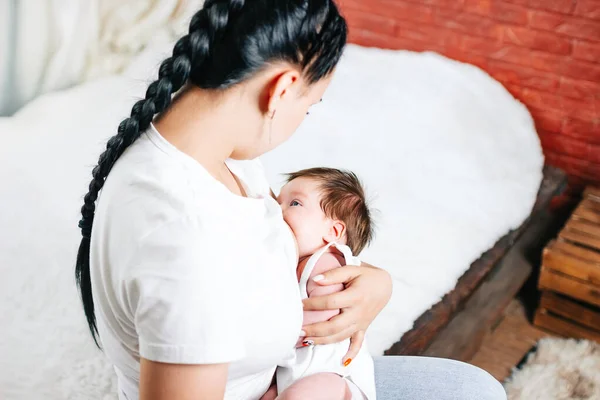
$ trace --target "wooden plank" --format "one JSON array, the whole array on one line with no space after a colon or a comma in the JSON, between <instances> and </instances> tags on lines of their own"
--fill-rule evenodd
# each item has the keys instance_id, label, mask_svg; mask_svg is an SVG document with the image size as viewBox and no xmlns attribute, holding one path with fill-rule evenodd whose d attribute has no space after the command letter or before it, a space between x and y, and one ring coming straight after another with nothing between
<instances>
[{"instance_id":1,"label":"wooden plank","mask_svg":"<svg viewBox=\"0 0 600 400\"><path fill-rule=\"evenodd\" d=\"M565 228L560 233L559 237L565 240L584 245L596 249L600 249L600 238L583 233L583 232L567 228Z\"/></svg>"},{"instance_id":2,"label":"wooden plank","mask_svg":"<svg viewBox=\"0 0 600 400\"><path fill-rule=\"evenodd\" d=\"M552 246L556 249L571 256L571 257L581 259L600 266L600 253L577 245L560 239L552 242Z\"/></svg>"},{"instance_id":3,"label":"wooden plank","mask_svg":"<svg viewBox=\"0 0 600 400\"><path fill-rule=\"evenodd\" d=\"M600 187L596 187L588 186L584 191L583 196L586 197L590 198L596 201L600 202Z\"/></svg>"},{"instance_id":4,"label":"wooden plank","mask_svg":"<svg viewBox=\"0 0 600 400\"><path fill-rule=\"evenodd\" d=\"M574 321L582 325L596 330L600 332L600 309L594 307L581 304L564 296L559 295L550 291L544 291L542 294L539 307L547 310L554 314Z\"/></svg>"},{"instance_id":5,"label":"wooden plank","mask_svg":"<svg viewBox=\"0 0 600 400\"><path fill-rule=\"evenodd\" d=\"M480 349L468 362L488 372L501 382L510 376L512 370L528 352L541 338L554 336L535 326L528 320L524 306L520 300L513 299L503 314L502 320L484 340Z\"/></svg>"},{"instance_id":6,"label":"wooden plank","mask_svg":"<svg viewBox=\"0 0 600 400\"><path fill-rule=\"evenodd\" d=\"M542 266L540 275L539 284L540 289L551 290L595 305L600 307L600 287L588 283L584 281L573 278L569 276Z\"/></svg>"},{"instance_id":7,"label":"wooden plank","mask_svg":"<svg viewBox=\"0 0 600 400\"><path fill-rule=\"evenodd\" d=\"M569 252L562 251L560 246L557 245L557 242L553 241L544 249L543 254L542 265L546 268L551 269L596 285L600 285L600 262L587 259ZM596 253L586 249L582 248L577 252L582 255L590 253L588 257L592 258L595 256L600 257L600 253ZM568 244L572 247L578 247Z\"/></svg>"},{"instance_id":8,"label":"wooden plank","mask_svg":"<svg viewBox=\"0 0 600 400\"><path fill-rule=\"evenodd\" d=\"M578 338L592 340L600 343L600 333L594 331L590 329L564 319L553 315L545 310L539 308L535 315L534 324L539 327L567 338Z\"/></svg>"},{"instance_id":9,"label":"wooden plank","mask_svg":"<svg viewBox=\"0 0 600 400\"><path fill-rule=\"evenodd\" d=\"M575 219L571 218L566 224L564 229L582 233L582 234L593 237L600 240L600 225L595 224L585 220L579 219Z\"/></svg>"},{"instance_id":10,"label":"wooden plank","mask_svg":"<svg viewBox=\"0 0 600 400\"><path fill-rule=\"evenodd\" d=\"M516 245L501 262L498 268L494 269L476 290L466 303L464 310L458 313L441 333L435 339L429 348L422 355L449 358L462 361L467 361L471 359L480 347L483 340L491 325L495 323L501 316L503 311L516 295L531 273L532 267L521 253Z\"/></svg>"},{"instance_id":11,"label":"wooden plank","mask_svg":"<svg viewBox=\"0 0 600 400\"><path fill-rule=\"evenodd\" d=\"M486 252L477 260L473 263L469 269L458 281L455 289L444 296L441 301L434 305L431 309L424 313L415 321L412 329L404 334L392 347L385 352L386 355L419 355L427 348L438 334L449 322L458 310L462 309L466 301L496 264L507 252L517 239L527 228L531 219L541 211L547 208L552 198L566 188L566 174L560 169L549 166L544 166L544 177L530 219L526 220L521 227L509 233L498 241L494 247Z\"/></svg>"},{"instance_id":12,"label":"wooden plank","mask_svg":"<svg viewBox=\"0 0 600 400\"><path fill-rule=\"evenodd\" d=\"M595 202L587 198L586 197L579 205L575 210L572 215L573 218L579 219L590 222L596 224L600 224L600 202Z\"/></svg>"},{"instance_id":13,"label":"wooden plank","mask_svg":"<svg viewBox=\"0 0 600 400\"><path fill-rule=\"evenodd\" d=\"M600 212L600 198L594 197L589 195L587 196L583 196L581 203L583 204L583 206L595 212Z\"/></svg>"}]
</instances>

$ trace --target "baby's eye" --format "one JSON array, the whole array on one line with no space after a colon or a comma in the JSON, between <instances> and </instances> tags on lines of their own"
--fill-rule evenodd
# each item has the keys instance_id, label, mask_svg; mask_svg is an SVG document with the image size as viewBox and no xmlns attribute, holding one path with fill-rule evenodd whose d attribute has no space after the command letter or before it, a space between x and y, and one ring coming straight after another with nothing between
<instances>
[{"instance_id":1,"label":"baby's eye","mask_svg":"<svg viewBox=\"0 0 600 400\"><path fill-rule=\"evenodd\" d=\"M292 202L291 200L290 206L293 207L299 206L301 205L297 200L293 200Z\"/></svg>"}]
</instances>

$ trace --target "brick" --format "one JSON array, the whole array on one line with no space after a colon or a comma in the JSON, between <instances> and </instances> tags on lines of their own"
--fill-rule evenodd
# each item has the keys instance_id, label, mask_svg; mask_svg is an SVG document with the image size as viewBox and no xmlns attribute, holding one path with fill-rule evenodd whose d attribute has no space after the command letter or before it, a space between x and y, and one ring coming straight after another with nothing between
<instances>
[{"instance_id":1,"label":"brick","mask_svg":"<svg viewBox=\"0 0 600 400\"><path fill-rule=\"evenodd\" d=\"M567 177L567 182L568 186L567 189L567 193L571 195L580 195L588 184L589 184L589 180L573 175ZM582 199L578 199L577 198L578 202Z\"/></svg>"},{"instance_id":2,"label":"brick","mask_svg":"<svg viewBox=\"0 0 600 400\"><path fill-rule=\"evenodd\" d=\"M450 47L454 48L459 46L461 39L461 35L446 29L441 29L432 25L409 22L400 22L396 25L395 36L432 44L432 46L443 46L444 49Z\"/></svg>"},{"instance_id":3,"label":"brick","mask_svg":"<svg viewBox=\"0 0 600 400\"><path fill-rule=\"evenodd\" d=\"M566 14L571 14L575 7L576 0L504 0L509 3L522 5L526 6L530 8L540 9L553 11Z\"/></svg>"},{"instance_id":4,"label":"brick","mask_svg":"<svg viewBox=\"0 0 600 400\"><path fill-rule=\"evenodd\" d=\"M521 86L538 89L551 92L559 88L560 77L553 74L539 71L523 66L499 60L489 60L488 65L488 70L495 78L504 83L516 84Z\"/></svg>"},{"instance_id":5,"label":"brick","mask_svg":"<svg viewBox=\"0 0 600 400\"><path fill-rule=\"evenodd\" d=\"M457 48L447 48L442 54L448 57L461 62L470 64L478 67L484 70L488 70L488 63L489 59L483 56L471 53L464 52L456 49Z\"/></svg>"},{"instance_id":6,"label":"brick","mask_svg":"<svg viewBox=\"0 0 600 400\"><path fill-rule=\"evenodd\" d=\"M585 120L594 120L599 116L595 109L594 104L586 101L571 99L554 94L533 89L519 87L514 91L518 94L516 97L529 107L540 109L545 109L551 111L556 111L560 113L567 113L572 117ZM517 85L507 85L509 88Z\"/></svg>"},{"instance_id":7,"label":"brick","mask_svg":"<svg viewBox=\"0 0 600 400\"><path fill-rule=\"evenodd\" d=\"M521 92L524 91L522 87L517 85L505 84L505 87L513 97L520 101L522 97ZM527 109L531 109L531 106L526 104Z\"/></svg>"},{"instance_id":8,"label":"brick","mask_svg":"<svg viewBox=\"0 0 600 400\"><path fill-rule=\"evenodd\" d=\"M567 55L571 53L571 43L569 39L557 35L553 33L537 31L527 28L512 26L506 26L504 29L503 40L504 42L532 49L546 51L551 53Z\"/></svg>"},{"instance_id":9,"label":"brick","mask_svg":"<svg viewBox=\"0 0 600 400\"><path fill-rule=\"evenodd\" d=\"M589 162L582 160L549 150L544 149L544 154L546 159L546 163L551 165L562 169L570 175L573 175L581 177L587 173L587 167Z\"/></svg>"},{"instance_id":10,"label":"brick","mask_svg":"<svg viewBox=\"0 0 600 400\"><path fill-rule=\"evenodd\" d=\"M596 0L578 0L575 9L574 14L579 16L591 19L600 20L600 1Z\"/></svg>"},{"instance_id":11,"label":"brick","mask_svg":"<svg viewBox=\"0 0 600 400\"><path fill-rule=\"evenodd\" d=\"M588 149L588 159L591 163L600 165L600 144L588 144L589 148ZM598 179L600 182L600 175L598 175Z\"/></svg>"},{"instance_id":12,"label":"brick","mask_svg":"<svg viewBox=\"0 0 600 400\"><path fill-rule=\"evenodd\" d=\"M542 52L531 51L529 57L529 66L542 70L557 73L561 75L577 79L600 82L600 64L591 63L574 59L567 57L563 57Z\"/></svg>"},{"instance_id":13,"label":"brick","mask_svg":"<svg viewBox=\"0 0 600 400\"><path fill-rule=\"evenodd\" d=\"M569 211L574 209L580 200L579 193L583 190L579 190L576 194L571 193L570 185L569 187L567 184L567 188L561 194L554 196L550 202L549 209L553 214L558 215L568 215Z\"/></svg>"},{"instance_id":14,"label":"brick","mask_svg":"<svg viewBox=\"0 0 600 400\"><path fill-rule=\"evenodd\" d=\"M492 40L485 38L473 36L463 35L459 46L464 52L480 54L486 56L490 54L501 50L504 46L501 41L501 39Z\"/></svg>"},{"instance_id":15,"label":"brick","mask_svg":"<svg viewBox=\"0 0 600 400\"><path fill-rule=\"evenodd\" d=\"M583 160L589 160L589 155L590 145L582 141L560 134L543 131L538 131L542 146L545 150L568 155Z\"/></svg>"},{"instance_id":16,"label":"brick","mask_svg":"<svg viewBox=\"0 0 600 400\"><path fill-rule=\"evenodd\" d=\"M375 32L359 30L351 30L349 33L349 41L356 44L367 47L375 47L387 49L417 51L415 52L427 51L431 50L436 51L430 44L396 37L382 34Z\"/></svg>"},{"instance_id":17,"label":"brick","mask_svg":"<svg viewBox=\"0 0 600 400\"><path fill-rule=\"evenodd\" d=\"M590 81L600 81L600 64L577 60L567 57L529 49L500 42L477 37L462 36L460 47L464 52L473 52L477 54L486 56L492 59L499 60L539 70L549 72L561 76Z\"/></svg>"},{"instance_id":18,"label":"brick","mask_svg":"<svg viewBox=\"0 0 600 400\"><path fill-rule=\"evenodd\" d=\"M582 178L587 181L599 181L600 173L600 165L596 164L594 165L587 160L582 160L572 156L559 153L549 150L545 150L546 162L551 165L561 168L569 174ZM595 176L594 172L599 172Z\"/></svg>"},{"instance_id":19,"label":"brick","mask_svg":"<svg viewBox=\"0 0 600 400\"><path fill-rule=\"evenodd\" d=\"M573 41L573 52L572 54L573 58L583 60L600 63L600 43L595 43L578 40Z\"/></svg>"},{"instance_id":20,"label":"brick","mask_svg":"<svg viewBox=\"0 0 600 400\"><path fill-rule=\"evenodd\" d=\"M529 19L529 23L530 27L542 30L550 31L570 37L583 39L600 41L600 23L585 18L581 18L536 10L530 12Z\"/></svg>"},{"instance_id":21,"label":"brick","mask_svg":"<svg viewBox=\"0 0 600 400\"><path fill-rule=\"evenodd\" d=\"M562 24L566 23L572 17L568 15L561 14L548 12L537 10L531 10L529 13L529 26L533 28L549 31L554 31Z\"/></svg>"},{"instance_id":22,"label":"brick","mask_svg":"<svg viewBox=\"0 0 600 400\"><path fill-rule=\"evenodd\" d=\"M354 29L392 35L394 34L396 22L392 17L384 17L367 13L363 13L354 11L345 11L344 15L347 20L350 31Z\"/></svg>"},{"instance_id":23,"label":"brick","mask_svg":"<svg viewBox=\"0 0 600 400\"><path fill-rule=\"evenodd\" d=\"M436 9L461 10L464 9L465 0L407 0L407 2L432 6ZM395 0L389 0L392 1L397 1ZM366 0L361 0L364 1Z\"/></svg>"},{"instance_id":24,"label":"brick","mask_svg":"<svg viewBox=\"0 0 600 400\"><path fill-rule=\"evenodd\" d=\"M600 114L600 83L582 80L578 80L564 77L560 78L560 85L557 93L569 97L577 99L583 98L587 99L591 102L594 102L599 114Z\"/></svg>"},{"instance_id":25,"label":"brick","mask_svg":"<svg viewBox=\"0 0 600 400\"><path fill-rule=\"evenodd\" d=\"M528 9L522 6L504 3L497 0L465 0L465 4L463 9L467 12L494 19L494 20L517 25L526 25L528 21Z\"/></svg>"},{"instance_id":26,"label":"brick","mask_svg":"<svg viewBox=\"0 0 600 400\"><path fill-rule=\"evenodd\" d=\"M560 133L562 129L563 125L563 118L560 113L555 112L543 109L539 109L532 107L528 107L529 110L535 122L537 132L544 131L555 133Z\"/></svg>"},{"instance_id":27,"label":"brick","mask_svg":"<svg viewBox=\"0 0 600 400\"><path fill-rule=\"evenodd\" d=\"M600 183L600 163L590 163L588 167L589 173L589 175L588 175L590 179L593 183L598 184Z\"/></svg>"},{"instance_id":28,"label":"brick","mask_svg":"<svg viewBox=\"0 0 600 400\"><path fill-rule=\"evenodd\" d=\"M433 21L434 7L398 0L372 0L366 1L362 0L349 2L346 7L341 8L343 12L345 10L393 18L397 21L411 21L416 22L429 23Z\"/></svg>"},{"instance_id":29,"label":"brick","mask_svg":"<svg viewBox=\"0 0 600 400\"><path fill-rule=\"evenodd\" d=\"M461 41L460 48L465 52L486 56L493 60L499 60L523 66L530 66L531 62L531 50L524 47L520 47L504 43L500 40L491 40L479 37L471 36L463 36Z\"/></svg>"},{"instance_id":30,"label":"brick","mask_svg":"<svg viewBox=\"0 0 600 400\"><path fill-rule=\"evenodd\" d=\"M493 20L461 11L438 9L434 16L434 23L438 26L450 29L458 32L495 39L501 38L503 33L503 27L494 22Z\"/></svg>"},{"instance_id":31,"label":"brick","mask_svg":"<svg viewBox=\"0 0 600 400\"><path fill-rule=\"evenodd\" d=\"M398 50L404 48L395 42L398 39L393 36L381 34L381 33L358 29L350 29L348 39L350 43L352 43L367 47L376 47L384 49L389 49Z\"/></svg>"},{"instance_id":32,"label":"brick","mask_svg":"<svg viewBox=\"0 0 600 400\"><path fill-rule=\"evenodd\" d=\"M563 120L562 132L566 135L581 139L593 144L600 144L600 118L585 120L569 117Z\"/></svg>"}]
</instances>

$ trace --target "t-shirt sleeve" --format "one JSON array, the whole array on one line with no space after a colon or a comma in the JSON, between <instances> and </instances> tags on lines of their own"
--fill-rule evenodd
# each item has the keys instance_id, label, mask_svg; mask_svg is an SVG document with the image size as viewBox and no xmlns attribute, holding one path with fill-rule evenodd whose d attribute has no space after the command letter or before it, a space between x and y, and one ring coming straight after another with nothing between
<instances>
[{"instance_id":1,"label":"t-shirt sleeve","mask_svg":"<svg viewBox=\"0 0 600 400\"><path fill-rule=\"evenodd\" d=\"M185 364L207 364L232 362L246 356L242 335L244 322L235 279L231 279L233 272L243 266L230 264L226 252L220 251L219 243L223 239L212 237L198 221L186 218L164 225L142 238L130 262L130 277L126 281L125 290L139 340L140 357L159 362Z\"/></svg>"}]
</instances>

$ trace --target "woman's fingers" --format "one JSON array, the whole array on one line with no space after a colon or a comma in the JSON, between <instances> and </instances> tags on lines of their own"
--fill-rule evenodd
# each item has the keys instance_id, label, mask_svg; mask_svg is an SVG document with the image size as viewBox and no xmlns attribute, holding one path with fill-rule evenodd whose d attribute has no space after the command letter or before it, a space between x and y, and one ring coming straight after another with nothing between
<instances>
[{"instance_id":1,"label":"woman's fingers","mask_svg":"<svg viewBox=\"0 0 600 400\"><path fill-rule=\"evenodd\" d=\"M342 268L335 268L328 271L320 275L313 277L313 281L314 281L320 285L328 285L341 283L345 284L351 281L360 275L361 271L361 268L356 266L345 266Z\"/></svg>"},{"instance_id":2,"label":"woman's fingers","mask_svg":"<svg viewBox=\"0 0 600 400\"><path fill-rule=\"evenodd\" d=\"M349 326L341 330L335 330L333 334L324 336L312 336L308 335L304 341L305 343L309 343L317 345L326 344L337 343L350 338L357 330L355 326Z\"/></svg>"},{"instance_id":3,"label":"woman's fingers","mask_svg":"<svg viewBox=\"0 0 600 400\"><path fill-rule=\"evenodd\" d=\"M356 357L361 348L364 341L365 331L361 330L353 334L350 339L350 346L348 351L344 357L342 362L345 366L349 365L352 360Z\"/></svg>"},{"instance_id":4,"label":"woman's fingers","mask_svg":"<svg viewBox=\"0 0 600 400\"><path fill-rule=\"evenodd\" d=\"M354 328L355 324L351 321L355 318L353 316L347 313L340 313L328 321L318 322L317 323L303 326L302 329L306 333L306 337L313 339L316 337L322 337L335 336L349 328L352 327L354 330L348 337L358 330L358 328Z\"/></svg>"}]
</instances>

